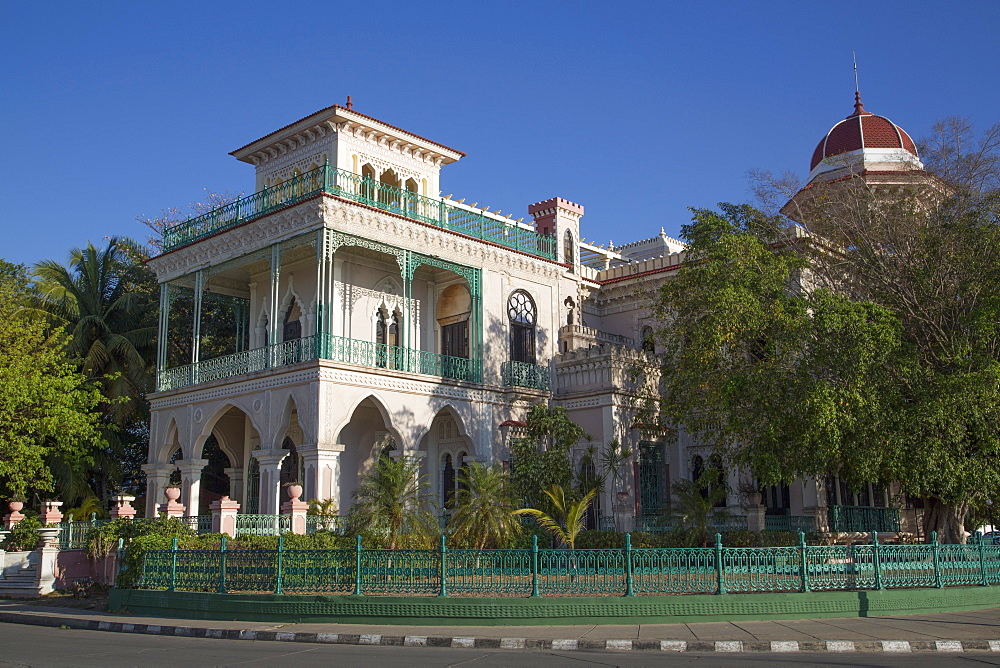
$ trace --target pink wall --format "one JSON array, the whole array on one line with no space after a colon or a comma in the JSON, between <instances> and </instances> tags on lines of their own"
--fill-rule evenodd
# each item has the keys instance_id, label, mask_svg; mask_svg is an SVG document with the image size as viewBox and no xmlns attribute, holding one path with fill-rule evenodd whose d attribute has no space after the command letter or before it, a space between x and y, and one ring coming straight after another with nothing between
<instances>
[{"instance_id":1,"label":"pink wall","mask_svg":"<svg viewBox=\"0 0 1000 668\"><path fill-rule=\"evenodd\" d=\"M55 576L55 589L69 588L72 582L89 576L96 582L104 584L113 584L116 571L116 557L114 553L107 557L95 560L88 558L85 550L60 550L56 559Z\"/></svg>"}]
</instances>

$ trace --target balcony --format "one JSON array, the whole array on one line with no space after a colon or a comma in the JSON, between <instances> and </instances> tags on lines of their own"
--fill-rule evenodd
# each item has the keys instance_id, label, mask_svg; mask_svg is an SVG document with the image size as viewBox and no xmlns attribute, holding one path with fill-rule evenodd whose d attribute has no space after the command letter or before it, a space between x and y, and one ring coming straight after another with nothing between
<instances>
[{"instance_id":1,"label":"balcony","mask_svg":"<svg viewBox=\"0 0 1000 668\"><path fill-rule=\"evenodd\" d=\"M276 187L268 188L167 228L164 233L164 252L171 251L217 233L321 194L328 194L386 211L420 222L555 261L555 238L505 220L447 204L444 200L427 197L340 169L335 169L327 164L294 177Z\"/></svg>"},{"instance_id":2,"label":"balcony","mask_svg":"<svg viewBox=\"0 0 1000 668\"><path fill-rule=\"evenodd\" d=\"M157 375L157 391L167 391L273 368L277 368L315 359L323 359L369 367L391 369L469 382L482 382L481 361L454 357L422 351L329 335L320 335L300 338L265 347L248 350L183 366L162 370Z\"/></svg>"},{"instance_id":3,"label":"balcony","mask_svg":"<svg viewBox=\"0 0 1000 668\"><path fill-rule=\"evenodd\" d=\"M540 366L533 364L515 361L507 361L502 363L501 368L502 381L503 385L509 387L516 386L546 391L550 390L550 373L548 367Z\"/></svg>"},{"instance_id":4,"label":"balcony","mask_svg":"<svg viewBox=\"0 0 1000 668\"><path fill-rule=\"evenodd\" d=\"M900 532L900 513L898 508L875 507L869 506L849 506L831 505L828 510L828 523L830 532Z\"/></svg>"}]
</instances>

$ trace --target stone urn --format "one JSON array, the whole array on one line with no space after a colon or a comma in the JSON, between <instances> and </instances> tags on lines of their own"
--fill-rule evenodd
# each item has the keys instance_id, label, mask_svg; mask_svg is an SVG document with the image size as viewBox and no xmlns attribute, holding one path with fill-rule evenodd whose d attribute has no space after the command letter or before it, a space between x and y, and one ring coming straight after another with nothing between
<instances>
[{"instance_id":1,"label":"stone urn","mask_svg":"<svg viewBox=\"0 0 1000 668\"><path fill-rule=\"evenodd\" d=\"M175 502L179 499L181 492L180 488L176 487L168 487L164 490L164 494L169 503Z\"/></svg>"},{"instance_id":2,"label":"stone urn","mask_svg":"<svg viewBox=\"0 0 1000 668\"><path fill-rule=\"evenodd\" d=\"M8 505L11 512L14 513L19 513L23 509L24 503L20 501L10 501Z\"/></svg>"},{"instance_id":3,"label":"stone urn","mask_svg":"<svg viewBox=\"0 0 1000 668\"><path fill-rule=\"evenodd\" d=\"M303 492L303 487L298 484L293 484L288 486L287 491L288 496L290 500L295 501L299 500Z\"/></svg>"},{"instance_id":4,"label":"stone urn","mask_svg":"<svg viewBox=\"0 0 1000 668\"><path fill-rule=\"evenodd\" d=\"M58 538L60 531L60 526L45 526L37 529L42 544L42 548L49 548L56 547L58 543Z\"/></svg>"}]
</instances>

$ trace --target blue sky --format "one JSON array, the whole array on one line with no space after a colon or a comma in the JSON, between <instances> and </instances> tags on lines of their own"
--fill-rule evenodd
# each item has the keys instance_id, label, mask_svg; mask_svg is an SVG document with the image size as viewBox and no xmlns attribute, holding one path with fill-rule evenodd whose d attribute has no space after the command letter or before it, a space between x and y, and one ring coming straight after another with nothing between
<instances>
[{"instance_id":1,"label":"blue sky","mask_svg":"<svg viewBox=\"0 0 1000 668\"><path fill-rule=\"evenodd\" d=\"M857 50L865 108L889 117L915 137L925 135L934 120L951 114L970 117L982 128L1000 119L998 3L864 2L603 2L204 2L9 3L4 9L0 57L0 121L6 132L0 179L0 257L29 264L44 258L65 259L69 248L110 235L146 236L135 218L202 199L204 190L251 190L253 170L227 153L279 127L352 95L356 110L466 152L469 156L442 171L443 192L526 217L527 204L558 195L585 205L583 237L601 243L622 243L654 235L662 225L673 236L690 217L687 208L750 200L745 174L749 168L791 169L804 176L814 145L833 124L852 110L854 83L850 52Z\"/></svg>"}]
</instances>

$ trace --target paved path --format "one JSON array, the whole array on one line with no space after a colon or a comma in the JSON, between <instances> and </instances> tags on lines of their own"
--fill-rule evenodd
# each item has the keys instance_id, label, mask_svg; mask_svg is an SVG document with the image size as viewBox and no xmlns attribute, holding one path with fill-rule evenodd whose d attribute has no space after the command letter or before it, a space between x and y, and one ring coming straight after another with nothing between
<instances>
[{"instance_id":1,"label":"paved path","mask_svg":"<svg viewBox=\"0 0 1000 668\"><path fill-rule=\"evenodd\" d=\"M390 645L473 648L580 650L643 650L705 652L984 652L1000 658L1000 608L963 612L869 618L831 618L827 619L648 624L545 626L426 626L251 622L200 621L178 618L142 617L1 600L0 622L143 634L244 640L373 645Z\"/></svg>"}]
</instances>

